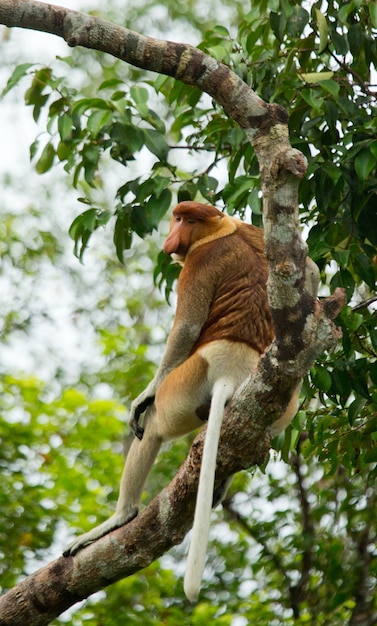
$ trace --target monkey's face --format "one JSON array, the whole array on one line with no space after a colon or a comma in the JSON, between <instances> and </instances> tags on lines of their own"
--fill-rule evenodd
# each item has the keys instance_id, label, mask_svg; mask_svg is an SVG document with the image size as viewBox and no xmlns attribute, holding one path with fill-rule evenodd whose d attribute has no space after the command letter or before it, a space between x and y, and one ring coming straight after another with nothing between
<instances>
[{"instance_id":1,"label":"monkey's face","mask_svg":"<svg viewBox=\"0 0 377 626\"><path fill-rule=\"evenodd\" d=\"M217 231L224 216L219 210L214 207L194 202L189 201L178 204L175 208L170 223L170 232L164 244L163 248L166 254L173 255L176 261L183 263L192 244L199 240L204 238Z\"/></svg>"},{"instance_id":2,"label":"monkey's face","mask_svg":"<svg viewBox=\"0 0 377 626\"><path fill-rule=\"evenodd\" d=\"M196 220L189 218L185 218L180 215L173 215L170 224L170 232L164 244L163 249L166 254L173 255L175 259L182 262L185 258L190 247L195 239L193 238L195 227L197 223Z\"/></svg>"}]
</instances>

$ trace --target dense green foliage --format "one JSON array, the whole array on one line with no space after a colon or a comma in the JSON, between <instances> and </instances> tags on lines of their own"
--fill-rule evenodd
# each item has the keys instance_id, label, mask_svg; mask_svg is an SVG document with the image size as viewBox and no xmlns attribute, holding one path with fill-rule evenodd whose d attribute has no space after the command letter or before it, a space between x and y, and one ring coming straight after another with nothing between
<instances>
[{"instance_id":1,"label":"dense green foliage","mask_svg":"<svg viewBox=\"0 0 377 626\"><path fill-rule=\"evenodd\" d=\"M193 608L183 599L180 577L183 548L179 548L147 570L108 589L99 600L76 612L71 624L205 624L211 617L218 624L298 624L333 625L377 623L376 579L377 343L375 286L377 269L377 128L371 72L377 75L377 4L371 1L300 3L284 0L257 0L252 3L214 1L205 8L195 1L169 4L170 18L154 19L165 9L154 3L132 6L126 19L115 2L105 17L147 34L184 40L186 36L168 33L175 26L207 53L229 65L265 99L288 108L292 144L305 153L309 162L308 176L300 185L300 209L310 254L321 269L321 296L340 286L346 287L348 304L337 321L344 337L332 354L324 354L305 380L300 411L289 430L275 442L276 454L284 463L271 460L263 473L237 475L213 533L201 602ZM161 224L166 233L164 215L177 199L202 199L262 223L258 168L254 152L241 131L209 97L174 80L132 68L91 51L73 50L72 55L48 68L22 63L11 73L4 95L21 84L35 120L46 127L31 146L31 156L37 172L61 175L61 163L86 209L65 225L74 241L74 253L87 263L88 243L103 286L91 285L92 301L83 312L93 323L102 354L100 369L84 365L74 382L63 375L41 381L30 371L1 371L0 463L1 471L0 569L4 589L11 585L39 558L48 558L48 545L63 541L69 525L85 529L106 517L115 498L122 461L115 448L123 432L124 408L150 378L163 340L165 306L143 274L143 269L170 293L176 273L149 237ZM22 232L8 205L1 231L3 271L10 266L35 277L47 261L58 266L64 257L63 236L53 220L46 229L46 214L26 206L36 234ZM164 452L149 484L151 493L166 483L185 455L187 440ZM2 314L7 342L14 332L28 332L30 318L17 310ZM108 200L105 179L115 171L117 178L116 198ZM79 277L71 285L79 301L88 284ZM114 252L98 234L102 226L114 235ZM105 400L98 391L102 384L113 391ZM137 287L135 274L149 287ZM73 71L85 67L79 78Z\"/></svg>"}]
</instances>

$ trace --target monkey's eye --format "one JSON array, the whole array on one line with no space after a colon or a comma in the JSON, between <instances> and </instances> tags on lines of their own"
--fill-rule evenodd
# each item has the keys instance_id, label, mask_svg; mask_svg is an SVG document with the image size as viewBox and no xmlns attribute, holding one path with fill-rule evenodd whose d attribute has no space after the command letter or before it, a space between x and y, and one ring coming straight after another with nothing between
<instances>
[{"instance_id":1,"label":"monkey's eye","mask_svg":"<svg viewBox=\"0 0 377 626\"><path fill-rule=\"evenodd\" d=\"M196 220L192 219L187 219L187 223L190 224L195 224L196 222Z\"/></svg>"},{"instance_id":2,"label":"monkey's eye","mask_svg":"<svg viewBox=\"0 0 377 626\"><path fill-rule=\"evenodd\" d=\"M175 216L175 221L178 222L182 221L182 218L179 216Z\"/></svg>"}]
</instances>

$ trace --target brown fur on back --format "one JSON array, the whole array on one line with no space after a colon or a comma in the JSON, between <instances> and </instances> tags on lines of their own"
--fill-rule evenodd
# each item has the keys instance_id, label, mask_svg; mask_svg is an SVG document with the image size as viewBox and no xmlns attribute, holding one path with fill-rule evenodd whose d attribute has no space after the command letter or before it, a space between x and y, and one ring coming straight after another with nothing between
<instances>
[{"instance_id":1,"label":"brown fur on back","mask_svg":"<svg viewBox=\"0 0 377 626\"><path fill-rule=\"evenodd\" d=\"M264 352L274 337L272 320L266 293L267 263L264 253L263 230L236 220L237 227L234 232L197 246L188 254L180 276L178 287L178 303L180 293L184 292L192 280L196 280L197 288L196 293L198 299L211 297L207 319L195 344L192 349L191 354L200 346L214 340L223 339L239 342L245 342L260 353ZM201 289L201 276L206 289Z\"/></svg>"}]
</instances>

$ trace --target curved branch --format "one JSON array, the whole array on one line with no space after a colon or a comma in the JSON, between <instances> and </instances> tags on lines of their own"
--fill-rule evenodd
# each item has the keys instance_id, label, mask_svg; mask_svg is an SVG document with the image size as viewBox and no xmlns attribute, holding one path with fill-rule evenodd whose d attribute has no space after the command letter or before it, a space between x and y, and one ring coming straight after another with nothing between
<instances>
[{"instance_id":1,"label":"curved branch","mask_svg":"<svg viewBox=\"0 0 377 626\"><path fill-rule=\"evenodd\" d=\"M0 0L0 23L10 27L16 27L46 32L61 37L72 47L80 46L104 52L137 67L173 77L180 80L186 84L196 86L213 97L242 128L259 127L269 106L250 89L237 75L224 65L191 45L160 40L142 35L123 27L109 23L102 19L62 7L33 0ZM282 107L274 105L271 109L279 111L283 122L287 123L287 115Z\"/></svg>"}]
</instances>

